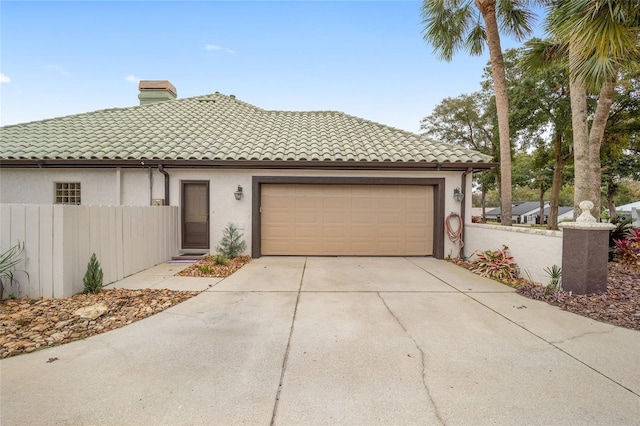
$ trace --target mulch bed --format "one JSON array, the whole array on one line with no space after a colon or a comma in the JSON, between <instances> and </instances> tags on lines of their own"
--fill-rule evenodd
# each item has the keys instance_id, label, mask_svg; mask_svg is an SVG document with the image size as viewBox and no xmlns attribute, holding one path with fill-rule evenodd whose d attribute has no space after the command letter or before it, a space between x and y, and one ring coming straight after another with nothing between
<instances>
[{"instance_id":1,"label":"mulch bed","mask_svg":"<svg viewBox=\"0 0 640 426\"><path fill-rule=\"evenodd\" d=\"M577 295L566 291L549 289L538 283L533 283L529 280L521 278L517 280L511 280L503 283L516 289L519 294L532 299L540 300L559 307L564 310L574 313L599 321L635 330L640 330L640 269L632 269L615 262L610 262L607 280L607 291L602 294ZM456 259L451 259L452 262L467 269L471 269L471 263Z\"/></svg>"},{"instance_id":2,"label":"mulch bed","mask_svg":"<svg viewBox=\"0 0 640 426\"><path fill-rule=\"evenodd\" d=\"M198 277L228 277L243 266L251 261L251 256L238 256L231 259L227 259L225 265L217 265L215 262L215 256L207 255L201 260L187 268L176 274L177 276Z\"/></svg>"},{"instance_id":3,"label":"mulch bed","mask_svg":"<svg viewBox=\"0 0 640 426\"><path fill-rule=\"evenodd\" d=\"M8 299L1 302L0 307L0 359L70 342L122 327L157 313L197 295L199 291L175 291L164 289L145 289L139 290L117 289L108 289L96 294L78 294L68 298L58 299ZM106 305L106 312L94 319L83 318L75 313L78 309L98 305Z\"/></svg>"},{"instance_id":4,"label":"mulch bed","mask_svg":"<svg viewBox=\"0 0 640 426\"><path fill-rule=\"evenodd\" d=\"M519 289L518 293L530 298L543 301L558 306L563 309L595 320L635 330L640 330L640 270L625 268L619 264L611 262L609 266L607 282L607 291L602 294L577 295L563 290L547 290L543 286L529 284Z\"/></svg>"}]
</instances>

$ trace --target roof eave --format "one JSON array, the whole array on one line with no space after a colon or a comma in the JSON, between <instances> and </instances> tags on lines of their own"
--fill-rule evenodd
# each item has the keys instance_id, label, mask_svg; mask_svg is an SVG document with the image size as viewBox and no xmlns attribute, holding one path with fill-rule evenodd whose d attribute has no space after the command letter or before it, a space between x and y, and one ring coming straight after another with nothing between
<instances>
[{"instance_id":1,"label":"roof eave","mask_svg":"<svg viewBox=\"0 0 640 426\"><path fill-rule=\"evenodd\" d=\"M378 162L354 161L298 161L244 160L232 160L164 159L1 159L0 168L49 168L78 167L104 168L119 167L129 168L142 167L156 167L160 165L166 168L208 168L239 169L318 169L341 170L353 169L362 170L427 170L450 171L465 171L471 168L475 171L487 170L497 167L498 163L450 162L394 162L390 161Z\"/></svg>"}]
</instances>

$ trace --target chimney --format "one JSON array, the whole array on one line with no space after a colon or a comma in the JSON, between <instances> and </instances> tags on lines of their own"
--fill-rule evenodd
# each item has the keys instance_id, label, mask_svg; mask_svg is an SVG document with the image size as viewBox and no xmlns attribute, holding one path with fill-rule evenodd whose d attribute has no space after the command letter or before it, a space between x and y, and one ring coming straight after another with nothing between
<instances>
[{"instance_id":1,"label":"chimney","mask_svg":"<svg viewBox=\"0 0 640 426\"><path fill-rule=\"evenodd\" d=\"M168 80L143 80L139 82L139 88L140 92L138 96L141 105L146 105L171 100L175 100L177 96L177 90Z\"/></svg>"}]
</instances>

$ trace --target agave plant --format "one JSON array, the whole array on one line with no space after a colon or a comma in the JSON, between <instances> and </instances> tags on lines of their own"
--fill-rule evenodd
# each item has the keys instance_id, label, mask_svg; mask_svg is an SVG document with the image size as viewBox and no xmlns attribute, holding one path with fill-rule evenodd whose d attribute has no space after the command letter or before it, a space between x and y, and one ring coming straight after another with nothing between
<instances>
[{"instance_id":1,"label":"agave plant","mask_svg":"<svg viewBox=\"0 0 640 426\"><path fill-rule=\"evenodd\" d=\"M17 242L18 244L10 248L1 254L0 255L0 300L3 300L4 294L5 286L9 287L13 283L19 284L18 280L15 277L15 268L19 263L23 261L24 243ZM26 271L21 271L28 275Z\"/></svg>"}]
</instances>

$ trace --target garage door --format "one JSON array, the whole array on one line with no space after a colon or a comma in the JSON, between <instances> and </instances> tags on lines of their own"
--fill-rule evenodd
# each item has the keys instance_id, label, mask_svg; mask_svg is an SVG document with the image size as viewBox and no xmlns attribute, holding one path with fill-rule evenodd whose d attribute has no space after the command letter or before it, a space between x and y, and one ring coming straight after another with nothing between
<instances>
[{"instance_id":1,"label":"garage door","mask_svg":"<svg viewBox=\"0 0 640 426\"><path fill-rule=\"evenodd\" d=\"M433 255L433 188L429 186L403 185L323 185L301 184L263 184L261 190L261 251L263 255L381 255L397 256L410 255Z\"/></svg>"}]
</instances>

